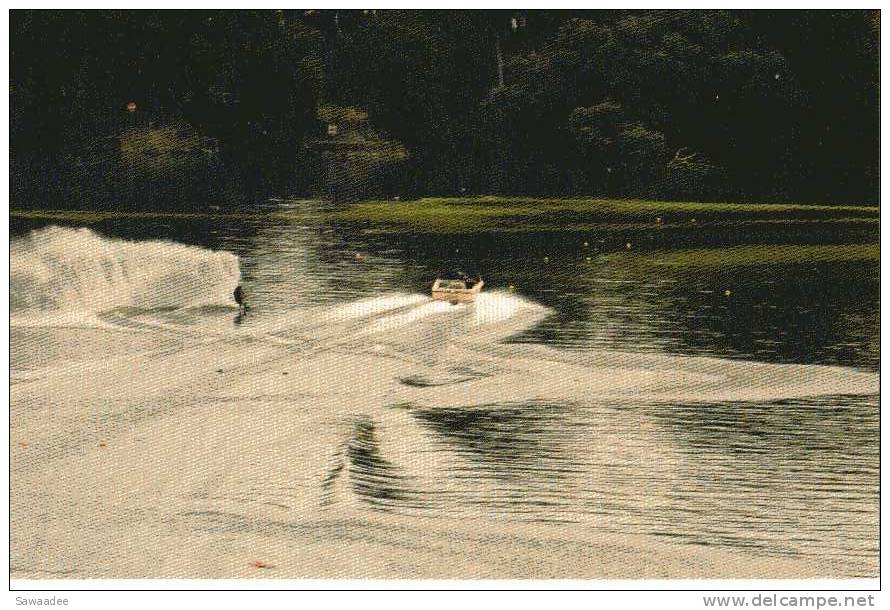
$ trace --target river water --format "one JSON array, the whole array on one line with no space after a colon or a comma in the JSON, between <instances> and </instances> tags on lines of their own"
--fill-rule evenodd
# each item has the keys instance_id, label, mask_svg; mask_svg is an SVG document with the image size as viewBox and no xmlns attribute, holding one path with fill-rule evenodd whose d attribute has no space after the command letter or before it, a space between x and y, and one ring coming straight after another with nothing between
<instances>
[{"instance_id":1,"label":"river water","mask_svg":"<svg viewBox=\"0 0 890 610\"><path fill-rule=\"evenodd\" d=\"M156 519L194 535L217 536L270 509L274 523L295 523L335 513L348 519L377 514L421 532L455 519L509 526L519 540L538 523L619 536L639 535L677 545L825 563L825 576L877 576L879 452L879 264L875 259L839 260L824 255L823 246L874 242L874 227L805 225L758 230L697 227L669 230L660 227L536 233L421 235L390 228L331 224L304 213L287 220L256 214L239 217L138 219L124 216L92 225L13 221L11 253L13 496L13 573L24 576L119 574L73 542L57 552L35 540L33 529L52 525L72 538L94 509L47 511L43 523L21 513L38 491L17 491L16 484L40 485L60 463L75 473L87 447L125 446L131 430L194 408L201 401L215 405L200 417L225 421L232 404L253 404L268 431L301 423L288 442L299 458L270 461L274 476L231 465L207 466L209 479L174 493L191 502ZM113 375L132 386L148 362L166 366L170 377L188 378L188 351L200 344L237 359L225 381L206 389L177 380L177 406L145 411L150 390L130 397L74 401L57 417L64 376ZM487 287L475 304L453 306L428 299L428 284L445 268L483 275ZM230 293L241 282L250 308L239 316ZM203 351L194 368L220 373ZM814 256L792 256L794 247L813 247ZM198 574L180 566L171 574L186 577ZM150 392L167 382L161 373ZM296 210L319 205L298 201Z\"/></svg>"}]
</instances>

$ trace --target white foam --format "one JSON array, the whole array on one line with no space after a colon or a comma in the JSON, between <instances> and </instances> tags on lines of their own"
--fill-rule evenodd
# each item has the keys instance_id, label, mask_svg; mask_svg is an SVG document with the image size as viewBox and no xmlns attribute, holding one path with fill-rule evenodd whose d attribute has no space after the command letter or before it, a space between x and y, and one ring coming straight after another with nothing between
<instances>
[{"instance_id":1,"label":"white foam","mask_svg":"<svg viewBox=\"0 0 890 610\"><path fill-rule=\"evenodd\" d=\"M390 293L381 296L362 299L334 307L325 313L324 317L331 320L342 321L366 317L379 313L424 302L428 298L423 295L417 294Z\"/></svg>"},{"instance_id":2,"label":"white foam","mask_svg":"<svg viewBox=\"0 0 890 610\"><path fill-rule=\"evenodd\" d=\"M491 324L507 320L515 316L521 311L533 310L543 312L546 308L516 295L504 292L495 291L478 295L474 307L473 323L477 325Z\"/></svg>"},{"instance_id":3,"label":"white foam","mask_svg":"<svg viewBox=\"0 0 890 610\"><path fill-rule=\"evenodd\" d=\"M240 280L238 257L232 254L163 241L130 241L108 238L84 228L75 229L51 226L12 241L10 250L11 308L14 314L39 312L70 315L80 312L101 312L120 307L157 308L232 304L232 289Z\"/></svg>"},{"instance_id":4,"label":"white foam","mask_svg":"<svg viewBox=\"0 0 890 610\"><path fill-rule=\"evenodd\" d=\"M432 301L411 309L403 313L389 315L375 321L368 329L369 332L383 332L392 331L418 322L431 315L448 312L452 307L449 303L442 301Z\"/></svg>"}]
</instances>

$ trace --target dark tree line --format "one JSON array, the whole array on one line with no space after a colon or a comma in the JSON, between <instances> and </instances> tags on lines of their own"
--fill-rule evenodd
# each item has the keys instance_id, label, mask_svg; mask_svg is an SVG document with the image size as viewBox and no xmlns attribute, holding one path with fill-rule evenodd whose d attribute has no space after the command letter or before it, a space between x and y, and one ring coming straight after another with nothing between
<instances>
[{"instance_id":1,"label":"dark tree line","mask_svg":"<svg viewBox=\"0 0 890 610\"><path fill-rule=\"evenodd\" d=\"M222 182L307 193L320 163L317 144L327 138L322 117L344 114L330 108L353 108L374 131L375 142L398 142L403 154L386 193L405 196L497 193L506 194L878 203L879 11L12 11L10 29L10 127L13 203L32 205L124 205L124 189L153 196L138 205L164 205L162 198L200 200L202 182Z\"/></svg>"}]
</instances>

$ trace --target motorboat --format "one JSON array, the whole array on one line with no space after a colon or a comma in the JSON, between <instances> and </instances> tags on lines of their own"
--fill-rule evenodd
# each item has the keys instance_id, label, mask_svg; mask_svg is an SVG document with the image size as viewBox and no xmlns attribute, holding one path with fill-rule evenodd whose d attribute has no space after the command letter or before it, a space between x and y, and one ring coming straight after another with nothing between
<instances>
[{"instance_id":1,"label":"motorboat","mask_svg":"<svg viewBox=\"0 0 890 610\"><path fill-rule=\"evenodd\" d=\"M446 279L440 278L436 279L432 286L432 296L433 300L446 301L454 305L461 303L472 303L481 291L484 285L484 281L480 278L474 280L469 278L459 279Z\"/></svg>"}]
</instances>

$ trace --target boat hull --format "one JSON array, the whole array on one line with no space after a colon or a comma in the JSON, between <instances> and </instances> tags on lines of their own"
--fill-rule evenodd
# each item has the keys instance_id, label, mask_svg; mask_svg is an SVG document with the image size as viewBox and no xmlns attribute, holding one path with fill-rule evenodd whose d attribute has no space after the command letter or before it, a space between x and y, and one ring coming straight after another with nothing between
<instances>
[{"instance_id":1,"label":"boat hull","mask_svg":"<svg viewBox=\"0 0 890 610\"><path fill-rule=\"evenodd\" d=\"M481 292L484 282L480 280L471 288L462 289L448 288L444 288L440 286L440 281L437 280L432 287L432 299L439 301L446 301L454 304L474 302L477 295Z\"/></svg>"}]
</instances>

